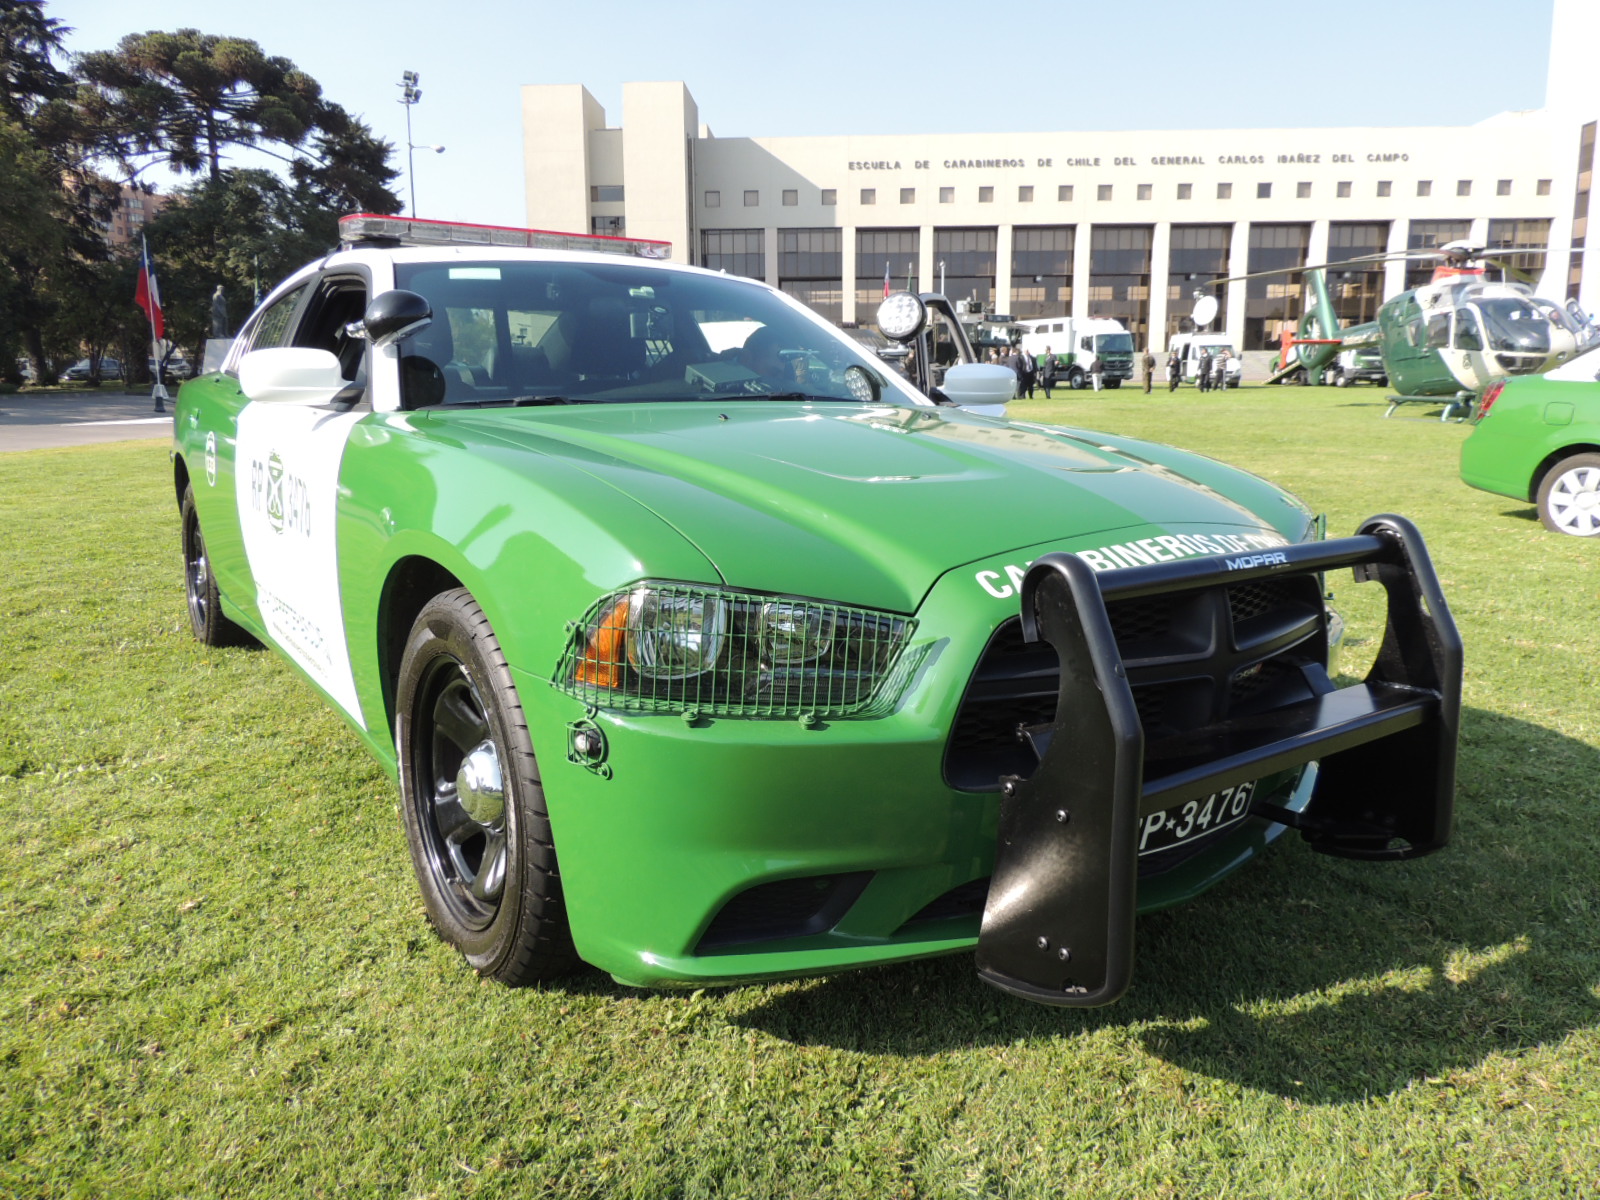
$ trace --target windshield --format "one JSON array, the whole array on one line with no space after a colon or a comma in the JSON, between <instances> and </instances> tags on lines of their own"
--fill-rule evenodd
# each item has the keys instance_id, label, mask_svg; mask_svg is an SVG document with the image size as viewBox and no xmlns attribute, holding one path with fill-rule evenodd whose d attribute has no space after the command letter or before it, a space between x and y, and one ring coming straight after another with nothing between
<instances>
[{"instance_id":1,"label":"windshield","mask_svg":"<svg viewBox=\"0 0 1600 1200\"><path fill-rule=\"evenodd\" d=\"M1489 349L1496 351L1518 351L1526 353L1547 353L1550 348L1549 319L1528 301L1512 297L1480 298L1476 304L1486 335Z\"/></svg>"},{"instance_id":2,"label":"windshield","mask_svg":"<svg viewBox=\"0 0 1600 1200\"><path fill-rule=\"evenodd\" d=\"M627 263L451 261L396 265L397 287L424 295L435 314L430 325L400 343L403 404L410 409L434 405L582 402L629 402L786 397L857 401L898 389L888 383L880 361L768 289L735 278L681 273Z\"/></svg>"},{"instance_id":3,"label":"windshield","mask_svg":"<svg viewBox=\"0 0 1600 1200\"><path fill-rule=\"evenodd\" d=\"M1134 348L1131 334L1124 332L1115 333L1099 334L1095 336L1095 347L1100 354L1123 352L1131 354Z\"/></svg>"}]
</instances>

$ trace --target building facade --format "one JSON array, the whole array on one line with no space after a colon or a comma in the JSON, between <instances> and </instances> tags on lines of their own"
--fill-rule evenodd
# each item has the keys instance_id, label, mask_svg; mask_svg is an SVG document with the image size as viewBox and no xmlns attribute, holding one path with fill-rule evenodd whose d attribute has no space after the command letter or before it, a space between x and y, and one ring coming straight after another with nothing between
<instances>
[{"instance_id":1,"label":"building facade","mask_svg":"<svg viewBox=\"0 0 1600 1200\"><path fill-rule=\"evenodd\" d=\"M609 127L602 106L580 85L537 85L522 89L528 224L670 240L675 259L766 280L838 322L870 322L886 285L938 291L1016 316L1115 316L1154 350L1186 327L1197 294L1211 281L1279 268L1433 247L1461 238L1496 249L1549 250L1520 260L1546 296L1576 298L1591 312L1600 300L1600 262L1588 270L1586 237L1599 91L1579 48L1600 42L1600 12L1586 0L1556 0L1546 107L1459 127L1274 129L758 138L716 138L683 82L625 84L622 127ZM1221 323L1242 349L1271 349L1302 314L1303 290L1298 275L1229 284L1220 289ZM1343 322L1370 320L1383 300L1430 277L1431 266L1394 261L1330 271L1328 284Z\"/></svg>"}]
</instances>

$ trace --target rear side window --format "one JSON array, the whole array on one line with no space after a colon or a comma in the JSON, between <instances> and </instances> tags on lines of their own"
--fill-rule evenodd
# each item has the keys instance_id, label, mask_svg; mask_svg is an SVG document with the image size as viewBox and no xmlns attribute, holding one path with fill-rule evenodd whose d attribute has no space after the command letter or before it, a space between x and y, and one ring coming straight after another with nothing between
<instances>
[{"instance_id":1,"label":"rear side window","mask_svg":"<svg viewBox=\"0 0 1600 1200\"><path fill-rule=\"evenodd\" d=\"M252 350L280 347L288 344L294 313L309 284L303 284L277 300L261 314L251 335L248 348Z\"/></svg>"}]
</instances>

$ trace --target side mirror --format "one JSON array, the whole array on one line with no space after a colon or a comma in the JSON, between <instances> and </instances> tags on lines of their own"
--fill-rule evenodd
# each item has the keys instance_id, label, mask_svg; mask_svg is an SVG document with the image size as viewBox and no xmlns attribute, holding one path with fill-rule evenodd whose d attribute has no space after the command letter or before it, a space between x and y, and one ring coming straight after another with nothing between
<instances>
[{"instance_id":1,"label":"side mirror","mask_svg":"<svg viewBox=\"0 0 1600 1200\"><path fill-rule=\"evenodd\" d=\"M1007 403L1014 397L1018 378L1012 368L995 364L967 363L953 366L947 370L938 391L953 404L985 415L1002 416Z\"/></svg>"},{"instance_id":2,"label":"side mirror","mask_svg":"<svg viewBox=\"0 0 1600 1200\"><path fill-rule=\"evenodd\" d=\"M424 297L406 290L394 289L375 297L369 304L361 321L346 325L346 332L349 336L366 338L374 348L381 348L419 331L431 323L433 316L430 304Z\"/></svg>"},{"instance_id":3,"label":"side mirror","mask_svg":"<svg viewBox=\"0 0 1600 1200\"><path fill-rule=\"evenodd\" d=\"M332 403L347 386L335 354L325 350L295 347L280 347L251 351L240 358L238 372L241 392L252 402L278 404L326 405Z\"/></svg>"}]
</instances>

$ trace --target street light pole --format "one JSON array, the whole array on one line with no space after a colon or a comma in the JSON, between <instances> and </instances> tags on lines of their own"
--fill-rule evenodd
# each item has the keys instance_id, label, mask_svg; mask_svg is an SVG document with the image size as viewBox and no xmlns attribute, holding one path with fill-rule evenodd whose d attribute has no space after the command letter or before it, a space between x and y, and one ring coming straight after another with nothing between
<instances>
[{"instance_id":1,"label":"street light pole","mask_svg":"<svg viewBox=\"0 0 1600 1200\"><path fill-rule=\"evenodd\" d=\"M412 141L411 108L419 101L422 94L418 86L419 76L417 72L408 70L403 72L400 84L403 93L400 102L405 108L406 116L408 155L408 175L411 216L416 217L414 161Z\"/></svg>"}]
</instances>

